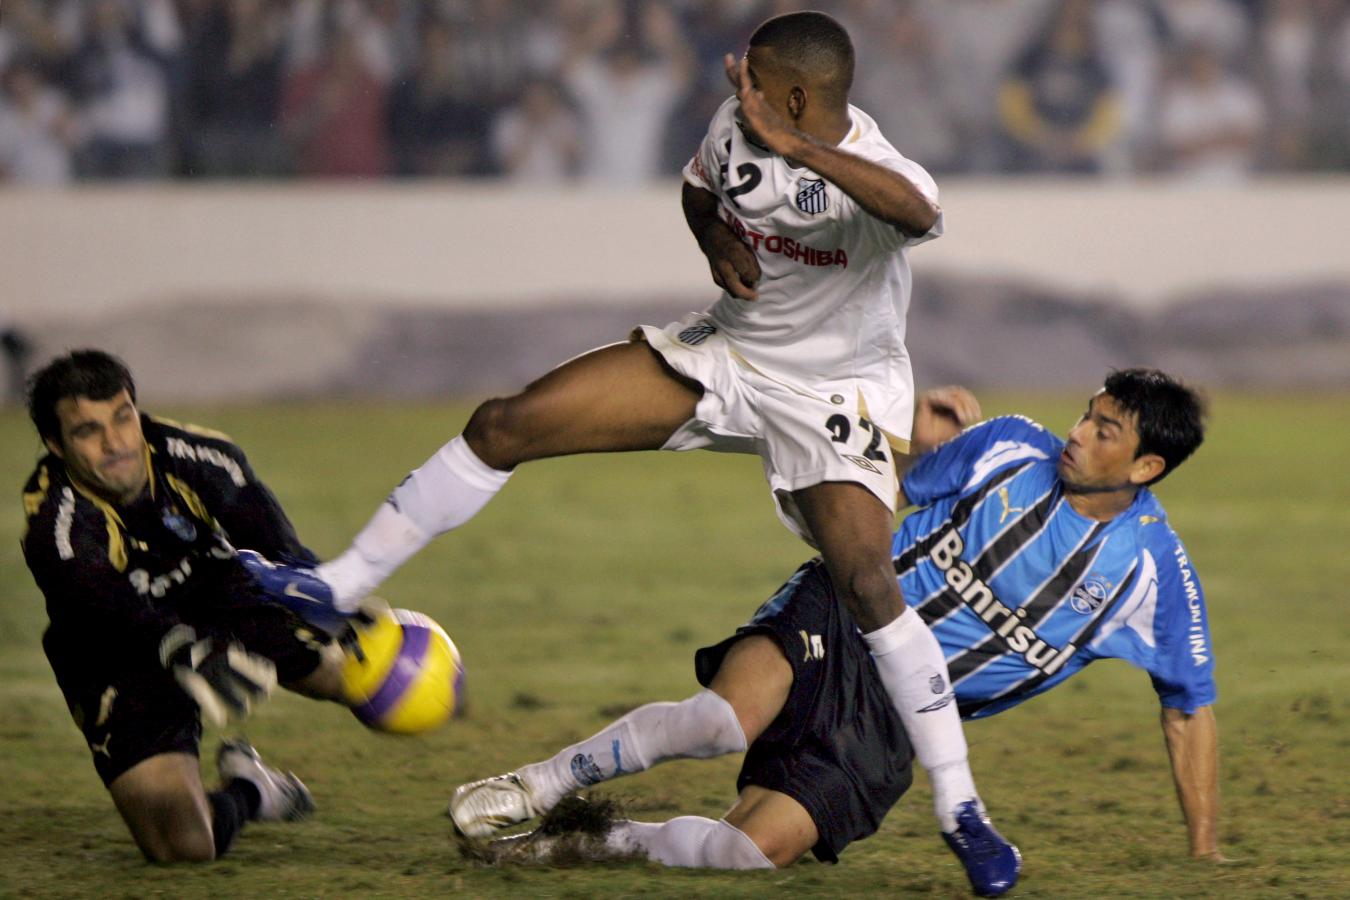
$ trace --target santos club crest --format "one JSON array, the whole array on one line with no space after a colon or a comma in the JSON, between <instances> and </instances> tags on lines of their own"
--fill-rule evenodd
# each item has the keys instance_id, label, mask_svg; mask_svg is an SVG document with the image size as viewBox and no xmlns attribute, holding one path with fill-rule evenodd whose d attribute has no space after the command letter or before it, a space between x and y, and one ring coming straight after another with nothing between
<instances>
[{"instance_id":1,"label":"santos club crest","mask_svg":"<svg viewBox=\"0 0 1350 900\"><path fill-rule=\"evenodd\" d=\"M825 183L818 179L801 179L795 200L799 209L808 214L817 214L826 211L828 199L825 189Z\"/></svg>"}]
</instances>

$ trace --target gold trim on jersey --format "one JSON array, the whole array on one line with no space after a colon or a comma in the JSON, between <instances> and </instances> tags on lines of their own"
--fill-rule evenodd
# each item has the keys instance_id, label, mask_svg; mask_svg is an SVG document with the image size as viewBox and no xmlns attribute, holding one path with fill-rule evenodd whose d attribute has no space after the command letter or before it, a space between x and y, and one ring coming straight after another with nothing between
<instances>
[{"instance_id":1,"label":"gold trim on jersey","mask_svg":"<svg viewBox=\"0 0 1350 900\"><path fill-rule=\"evenodd\" d=\"M122 532L126 528L119 514L111 504L94 494L72 477L71 482L73 487L83 496L95 505L103 514L108 538L107 554L111 563L117 571L124 572L128 564L128 556Z\"/></svg>"},{"instance_id":2,"label":"gold trim on jersey","mask_svg":"<svg viewBox=\"0 0 1350 900\"><path fill-rule=\"evenodd\" d=\"M103 513L108 537L108 558L117 571L122 572L126 570L129 560L123 533L127 528L115 507L82 482L67 468L67 475L73 487ZM152 450L147 441L143 450L148 483L152 499L155 497L155 485Z\"/></svg>"},{"instance_id":3,"label":"gold trim on jersey","mask_svg":"<svg viewBox=\"0 0 1350 900\"><path fill-rule=\"evenodd\" d=\"M22 497L26 519L30 519L38 513L43 502L47 497L50 486L50 477L48 467L44 464L39 466L38 475L37 492L24 492Z\"/></svg>"},{"instance_id":4,"label":"gold trim on jersey","mask_svg":"<svg viewBox=\"0 0 1350 900\"><path fill-rule=\"evenodd\" d=\"M172 419L156 416L149 416L150 420L155 423L171 427L202 437L234 443L233 439L228 435L220 431L190 423L183 423Z\"/></svg>"},{"instance_id":5,"label":"gold trim on jersey","mask_svg":"<svg viewBox=\"0 0 1350 900\"><path fill-rule=\"evenodd\" d=\"M145 464L151 499L156 499L156 487L155 483L153 462L155 450L148 441L144 441L145 453Z\"/></svg>"},{"instance_id":6,"label":"gold trim on jersey","mask_svg":"<svg viewBox=\"0 0 1350 900\"><path fill-rule=\"evenodd\" d=\"M170 488L178 494L192 513L203 522L209 523L214 530L220 530L218 524L196 492L185 482L171 474L165 472L165 479Z\"/></svg>"}]
</instances>

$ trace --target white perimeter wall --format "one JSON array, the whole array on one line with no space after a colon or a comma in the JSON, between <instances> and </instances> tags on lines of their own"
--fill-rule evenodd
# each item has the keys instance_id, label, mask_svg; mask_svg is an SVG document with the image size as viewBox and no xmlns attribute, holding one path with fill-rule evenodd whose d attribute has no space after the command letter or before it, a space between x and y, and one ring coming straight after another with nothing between
<instances>
[{"instance_id":1,"label":"white perimeter wall","mask_svg":"<svg viewBox=\"0 0 1350 900\"><path fill-rule=\"evenodd\" d=\"M60 191L0 190L0 310L17 319L77 316L187 297L301 295L333 302L419 304L471 307L535 306L581 298L616 304L672 295L712 296L705 265L683 227L676 182L637 191L528 190L459 183L382 184L365 186L311 184L91 187ZM974 274L1022 276L1054 286L1110 296L1139 309L1152 309L1196 288L1350 279L1350 178L1265 181L1241 188L1185 188L1162 182L949 181L942 184L948 236L913 252L916 275L940 269Z\"/></svg>"}]
</instances>

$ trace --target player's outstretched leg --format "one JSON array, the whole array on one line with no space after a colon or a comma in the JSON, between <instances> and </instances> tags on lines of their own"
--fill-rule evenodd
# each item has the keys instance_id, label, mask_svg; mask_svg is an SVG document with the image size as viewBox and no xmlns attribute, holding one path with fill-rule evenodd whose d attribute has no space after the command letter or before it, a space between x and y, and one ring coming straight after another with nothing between
<instances>
[{"instance_id":1,"label":"player's outstretched leg","mask_svg":"<svg viewBox=\"0 0 1350 900\"><path fill-rule=\"evenodd\" d=\"M436 536L466 523L504 486L515 466L531 460L579 453L659 449L679 427L693 416L702 388L671 370L644 342L630 342L599 348L565 363L514 396L490 400L478 407L464 430L400 483L342 555L316 569L315 574L330 586L337 608L345 612Z\"/></svg>"},{"instance_id":2,"label":"player's outstretched leg","mask_svg":"<svg viewBox=\"0 0 1350 900\"><path fill-rule=\"evenodd\" d=\"M836 592L862 630L882 682L905 727L918 760L928 773L934 789L934 805L941 831L949 843L961 832L961 813L970 808L984 814L968 764L968 750L940 645L917 613L903 604L890 555L891 515L883 503L858 484L824 483L795 492L794 498L820 548ZM957 853L978 893L999 894L1016 882L1021 855L991 827L987 830L1007 849L997 855Z\"/></svg>"},{"instance_id":3,"label":"player's outstretched leg","mask_svg":"<svg viewBox=\"0 0 1350 900\"><path fill-rule=\"evenodd\" d=\"M672 758L708 758L744 750L772 723L784 707L793 684L793 672L779 645L768 635L756 634L737 639L727 651L707 689L679 703L662 702L642 705L586 740L568 747L543 762L522 767L519 771L460 786L453 794L447 811L460 833L477 839L545 813L571 792L623 775L635 773Z\"/></svg>"},{"instance_id":4,"label":"player's outstretched leg","mask_svg":"<svg viewBox=\"0 0 1350 900\"><path fill-rule=\"evenodd\" d=\"M485 838L500 830L546 813L567 794L624 775L643 771L664 760L675 758L708 758L746 750L747 742L732 705L709 689L679 703L661 702L641 706L585 740L564 749L550 759L523 767L515 772L462 785L454 791L447 810L458 832L472 838Z\"/></svg>"},{"instance_id":5,"label":"player's outstretched leg","mask_svg":"<svg viewBox=\"0 0 1350 900\"><path fill-rule=\"evenodd\" d=\"M749 785L725 817L717 820L696 816L683 816L661 823L647 823L618 818L611 821L603 818L608 812L573 796L557 807L562 816L551 816L535 831L491 841L483 854L494 863L558 864L579 858L589 860L645 859L668 866L735 870L766 869L789 865L807 852L820 839L815 824L804 807L788 795Z\"/></svg>"},{"instance_id":6,"label":"player's outstretched leg","mask_svg":"<svg viewBox=\"0 0 1350 900\"><path fill-rule=\"evenodd\" d=\"M490 843L485 854L493 863L564 864L578 858L594 861L645 859L667 866L740 870L775 868L773 864L749 837L726 821L685 815L660 824L618 819L604 835L563 833L553 834L540 830L498 839Z\"/></svg>"}]
</instances>

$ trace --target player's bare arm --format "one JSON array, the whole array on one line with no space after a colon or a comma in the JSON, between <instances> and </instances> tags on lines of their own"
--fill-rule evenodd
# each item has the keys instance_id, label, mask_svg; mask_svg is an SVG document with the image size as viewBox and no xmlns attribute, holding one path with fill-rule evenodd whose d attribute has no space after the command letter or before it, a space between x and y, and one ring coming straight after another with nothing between
<instances>
[{"instance_id":1,"label":"player's bare arm","mask_svg":"<svg viewBox=\"0 0 1350 900\"><path fill-rule=\"evenodd\" d=\"M982 415L980 406L974 394L963 386L952 385L925 390L916 399L909 454L895 454L897 479L902 478L910 466L924 453L954 437L963 429L980 420ZM901 484L897 489L899 510L910 505Z\"/></svg>"},{"instance_id":2,"label":"player's bare arm","mask_svg":"<svg viewBox=\"0 0 1350 900\"><path fill-rule=\"evenodd\" d=\"M1163 707L1161 721L1179 802L1186 822L1191 857L1221 862L1225 861L1218 847L1217 827L1218 811L1218 742L1216 721L1212 707L1204 706L1189 715L1181 710Z\"/></svg>"},{"instance_id":3,"label":"player's bare arm","mask_svg":"<svg viewBox=\"0 0 1350 900\"><path fill-rule=\"evenodd\" d=\"M742 121L760 143L779 155L809 168L840 188L870 214L912 237L922 236L932 228L940 214L940 208L926 197L908 178L885 167L838 149L820 137L803 130L779 113L755 85L749 55L738 60L728 53L724 60L727 74L740 102ZM795 87L787 100L789 114L801 117L811 101L803 89ZM846 127L836 140L848 133Z\"/></svg>"},{"instance_id":4,"label":"player's bare arm","mask_svg":"<svg viewBox=\"0 0 1350 900\"><path fill-rule=\"evenodd\" d=\"M686 221L709 265L714 282L733 296L750 301L758 299L757 285L762 271L753 251L719 215L720 202L716 195L704 189L685 183L682 194L682 204Z\"/></svg>"},{"instance_id":5,"label":"player's bare arm","mask_svg":"<svg viewBox=\"0 0 1350 900\"><path fill-rule=\"evenodd\" d=\"M916 455L925 452L954 437L963 429L981 419L981 409L978 401L972 392L960 385L950 385L922 391L916 400L911 446Z\"/></svg>"}]
</instances>

